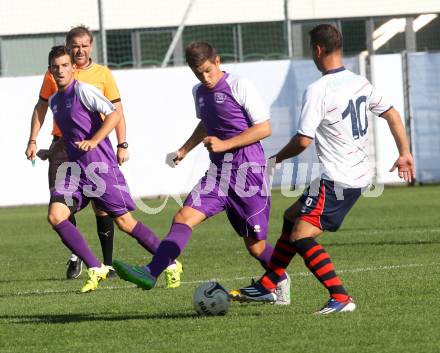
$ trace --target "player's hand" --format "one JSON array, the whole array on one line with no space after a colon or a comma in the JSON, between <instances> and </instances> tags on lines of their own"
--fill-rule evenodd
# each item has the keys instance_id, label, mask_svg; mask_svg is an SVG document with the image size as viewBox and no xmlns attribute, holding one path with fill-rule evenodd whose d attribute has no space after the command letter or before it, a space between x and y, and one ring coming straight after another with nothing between
<instances>
[{"instance_id":1,"label":"player's hand","mask_svg":"<svg viewBox=\"0 0 440 353\"><path fill-rule=\"evenodd\" d=\"M50 158L51 154L51 150L49 149L41 149L37 151L36 156L40 158L40 159L44 161Z\"/></svg>"},{"instance_id":2,"label":"player's hand","mask_svg":"<svg viewBox=\"0 0 440 353\"><path fill-rule=\"evenodd\" d=\"M118 164L121 166L123 163L129 160L129 154L128 149L124 148L117 148L117 154L116 152Z\"/></svg>"},{"instance_id":3,"label":"player's hand","mask_svg":"<svg viewBox=\"0 0 440 353\"><path fill-rule=\"evenodd\" d=\"M399 157L396 161L393 166L390 170L390 172L393 172L397 167L399 177L410 183L414 180L415 180L415 170L414 161L412 155L409 153L407 154Z\"/></svg>"},{"instance_id":4,"label":"player's hand","mask_svg":"<svg viewBox=\"0 0 440 353\"><path fill-rule=\"evenodd\" d=\"M36 143L29 143L27 146L25 153L27 159L31 161L36 159L36 154L37 148Z\"/></svg>"},{"instance_id":5,"label":"player's hand","mask_svg":"<svg viewBox=\"0 0 440 353\"><path fill-rule=\"evenodd\" d=\"M204 146L208 149L209 152L220 153L230 150L229 144L225 141L218 138L214 136L209 136L205 138L204 137L203 142Z\"/></svg>"},{"instance_id":6,"label":"player's hand","mask_svg":"<svg viewBox=\"0 0 440 353\"><path fill-rule=\"evenodd\" d=\"M277 153L276 155L274 155L270 157L269 156L268 162L271 161L276 165L277 164L282 163L282 161L279 157Z\"/></svg>"},{"instance_id":7,"label":"player's hand","mask_svg":"<svg viewBox=\"0 0 440 353\"><path fill-rule=\"evenodd\" d=\"M75 143L77 146L77 148L83 151L90 151L97 147L98 142L91 140L82 140L84 141L76 142Z\"/></svg>"},{"instance_id":8,"label":"player's hand","mask_svg":"<svg viewBox=\"0 0 440 353\"><path fill-rule=\"evenodd\" d=\"M182 149L177 150L179 151L172 152L167 154L166 159L166 164L171 167L174 168L185 158L186 154Z\"/></svg>"},{"instance_id":9,"label":"player's hand","mask_svg":"<svg viewBox=\"0 0 440 353\"><path fill-rule=\"evenodd\" d=\"M266 175L270 178L272 178L275 172L276 165L277 163L276 156L273 156L269 158L266 163Z\"/></svg>"}]
</instances>

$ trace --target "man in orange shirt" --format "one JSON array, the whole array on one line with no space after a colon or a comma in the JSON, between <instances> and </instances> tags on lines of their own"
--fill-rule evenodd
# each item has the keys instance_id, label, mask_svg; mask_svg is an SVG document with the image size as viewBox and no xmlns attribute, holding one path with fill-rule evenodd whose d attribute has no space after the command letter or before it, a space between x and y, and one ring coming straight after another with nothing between
<instances>
[{"instance_id":1,"label":"man in orange shirt","mask_svg":"<svg viewBox=\"0 0 440 353\"><path fill-rule=\"evenodd\" d=\"M80 81L91 84L100 90L114 105L121 118L115 129L118 143L117 148L117 160L120 165L128 158L125 120L119 92L111 72L108 68L92 62L91 55L93 44L93 36L87 27L80 25L70 30L66 36L66 45L72 50L76 67L75 78ZM40 92L39 99L33 111L30 136L25 154L29 160L35 160L37 149L36 139L43 124L48 107L48 98L58 91L55 81L51 73L47 70ZM111 274L116 275L111 266L112 262L114 229L113 219L106 213L96 208L92 203L96 217L98 234L103 254L103 264L108 266ZM49 188L53 188L55 183L57 169L64 162L68 161L60 130L54 121L52 134L54 138L50 149L48 178L49 182ZM68 262L66 275L68 279L78 278L82 271L82 261L73 253ZM70 220L75 226L76 220L72 214Z\"/></svg>"}]
</instances>

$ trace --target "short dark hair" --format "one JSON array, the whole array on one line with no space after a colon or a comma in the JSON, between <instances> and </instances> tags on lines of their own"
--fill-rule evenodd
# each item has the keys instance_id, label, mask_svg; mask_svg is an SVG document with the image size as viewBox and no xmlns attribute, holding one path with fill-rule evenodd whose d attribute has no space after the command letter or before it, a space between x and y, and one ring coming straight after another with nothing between
<instances>
[{"instance_id":1,"label":"short dark hair","mask_svg":"<svg viewBox=\"0 0 440 353\"><path fill-rule=\"evenodd\" d=\"M66 45L67 45L74 39L72 38L81 37L85 35L89 36L91 44L93 41L93 37L92 33L88 27L84 25L78 25L80 26L73 27L66 35Z\"/></svg>"},{"instance_id":2,"label":"short dark hair","mask_svg":"<svg viewBox=\"0 0 440 353\"><path fill-rule=\"evenodd\" d=\"M72 64L74 63L73 55L70 49L67 47L63 45L59 45L57 46L53 46L50 51L48 57L48 61L49 69L54 59L62 56L67 55L69 56Z\"/></svg>"},{"instance_id":3,"label":"short dark hair","mask_svg":"<svg viewBox=\"0 0 440 353\"><path fill-rule=\"evenodd\" d=\"M319 45L324 47L326 55L342 49L343 38L341 33L335 26L328 24L320 24L312 29L309 33L311 46Z\"/></svg>"},{"instance_id":4,"label":"short dark hair","mask_svg":"<svg viewBox=\"0 0 440 353\"><path fill-rule=\"evenodd\" d=\"M207 42L190 42L186 47L185 52L186 62L192 69L201 65L207 60L208 60L214 63L216 59L217 55L216 48L215 50L214 46Z\"/></svg>"}]
</instances>

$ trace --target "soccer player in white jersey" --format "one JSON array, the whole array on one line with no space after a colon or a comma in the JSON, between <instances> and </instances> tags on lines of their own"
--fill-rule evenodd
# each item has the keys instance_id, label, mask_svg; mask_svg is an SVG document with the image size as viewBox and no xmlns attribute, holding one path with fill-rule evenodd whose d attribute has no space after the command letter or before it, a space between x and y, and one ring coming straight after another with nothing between
<instances>
[{"instance_id":1,"label":"soccer player in white jersey","mask_svg":"<svg viewBox=\"0 0 440 353\"><path fill-rule=\"evenodd\" d=\"M399 156L390 171L398 170L399 177L410 183L415 176L414 163L400 115L372 85L366 78L357 75L344 68L342 60L342 36L338 29L328 24L321 24L310 31L310 41L314 63L324 76L308 86L304 94L301 114L297 133L285 147L274 156L277 163L300 154L314 139L321 168L321 176L317 183L313 182L301 198L285 211L282 233L277 243L269 265L269 269L258 282L239 291L245 301L276 301L275 287L296 252L302 257L307 267L329 292L330 298L317 313L322 314L353 311L357 306L348 294L336 272L328 253L314 239L324 231L336 231L340 226L344 218L361 194L362 190L369 185L371 177L368 156L368 123L366 109L386 120L392 133L399 152Z\"/></svg>"}]
</instances>

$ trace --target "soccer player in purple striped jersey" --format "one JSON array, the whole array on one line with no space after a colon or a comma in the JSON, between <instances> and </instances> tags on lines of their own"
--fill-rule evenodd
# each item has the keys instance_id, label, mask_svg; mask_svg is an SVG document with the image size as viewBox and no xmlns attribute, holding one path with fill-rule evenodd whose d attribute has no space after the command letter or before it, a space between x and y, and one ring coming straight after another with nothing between
<instances>
[{"instance_id":1,"label":"soccer player in purple striped jersey","mask_svg":"<svg viewBox=\"0 0 440 353\"><path fill-rule=\"evenodd\" d=\"M135 206L124 177L119 168L116 156L108 136L118 123L121 117L111 102L94 86L76 81L73 76L74 70L72 53L64 46L52 47L49 57L49 65L59 91L50 97L49 105L53 112L56 121L63 134L63 139L70 162L63 163L58 169L55 187L51 189L51 197L48 214L48 220L60 237L63 243L85 263L88 268L88 279L80 291L84 293L96 290L99 281L106 279L109 269L98 260L79 231L69 220L70 215L81 210L92 200L97 208L111 215L120 229L135 238L145 249L154 254L159 246L160 241L149 228L134 219L130 212L134 210ZM168 264L176 268L176 262ZM104 122L99 114L106 116Z\"/></svg>"},{"instance_id":2,"label":"soccer player in purple striped jersey","mask_svg":"<svg viewBox=\"0 0 440 353\"><path fill-rule=\"evenodd\" d=\"M237 234L242 237L248 252L266 268L273 251L272 246L266 242L270 207L270 198L265 170L266 161L260 141L271 135L271 127L268 110L253 85L248 81L220 70L220 58L211 44L204 42L193 42L186 47L186 61L200 82L193 90L196 114L200 121L191 136L174 155L173 164L179 164L192 149L202 142L209 152L211 164L205 175L193 189L174 218L169 232L160 245L158 251L147 266L131 266L119 261L113 261L114 268L121 278L131 281L146 289L154 287L157 278L168 265L181 254L191 236L194 228L206 219L224 211ZM283 279L284 292L279 297L278 304L288 304L288 279L286 274Z\"/></svg>"},{"instance_id":3,"label":"soccer player in purple striped jersey","mask_svg":"<svg viewBox=\"0 0 440 353\"><path fill-rule=\"evenodd\" d=\"M285 211L282 235L278 240L268 270L259 281L240 290L240 294L249 301L276 301L276 285L283 277L285 270L296 253L302 257L306 266L329 292L330 300L316 313L323 314L354 311L357 306L347 292L336 272L329 255L321 245L314 239L324 231L336 231L341 225L344 218L360 196L363 188L369 187L370 179L370 169L368 151L368 123L366 109L386 120L394 138L399 154L398 158L390 171L398 169L399 177L410 183L415 176L414 163L401 119L399 114L371 84L368 80L345 69L342 60L342 36L338 29L330 25L324 24L316 27L310 31L310 41L314 62L323 75L320 79L308 86L304 95L297 133L285 147L275 155L277 163L298 155L314 140L322 170L320 179L313 183L301 198Z\"/></svg>"}]
</instances>

